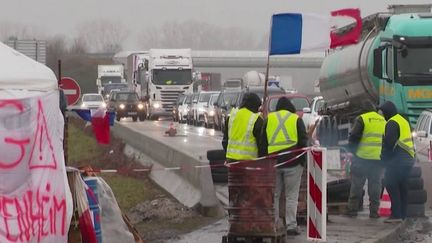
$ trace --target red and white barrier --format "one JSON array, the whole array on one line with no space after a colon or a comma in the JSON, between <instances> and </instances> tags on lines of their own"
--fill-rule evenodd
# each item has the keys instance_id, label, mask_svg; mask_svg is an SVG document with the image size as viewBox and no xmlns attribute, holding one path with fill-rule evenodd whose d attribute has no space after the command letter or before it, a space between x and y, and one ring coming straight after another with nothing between
<instances>
[{"instance_id":1,"label":"red and white barrier","mask_svg":"<svg viewBox=\"0 0 432 243\"><path fill-rule=\"evenodd\" d=\"M308 154L308 179L307 194L308 192L307 201L307 219L308 217L307 226L307 239L311 241L326 241L326 229L327 207L326 203L327 199L326 193L327 189L327 158L326 154L327 152L326 148L317 147L313 147Z\"/></svg>"}]
</instances>

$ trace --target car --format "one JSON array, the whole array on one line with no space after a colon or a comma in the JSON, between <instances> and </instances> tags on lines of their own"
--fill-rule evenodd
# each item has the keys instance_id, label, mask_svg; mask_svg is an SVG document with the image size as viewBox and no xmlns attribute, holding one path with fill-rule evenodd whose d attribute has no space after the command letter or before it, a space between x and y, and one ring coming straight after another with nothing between
<instances>
[{"instance_id":1,"label":"car","mask_svg":"<svg viewBox=\"0 0 432 243\"><path fill-rule=\"evenodd\" d=\"M264 117L266 117L268 113L276 111L276 106L279 99L279 98L283 97L287 97L295 107L297 115L302 118L304 113L303 114L303 109L307 107L308 109L310 106L310 101L308 97L302 94L298 93L286 93L288 94L280 95L271 95L267 98L262 110Z\"/></svg>"},{"instance_id":2,"label":"car","mask_svg":"<svg viewBox=\"0 0 432 243\"><path fill-rule=\"evenodd\" d=\"M95 93L86 93L88 94L83 94L81 100L81 108L84 109L93 109L106 108L106 104L104 100L102 95Z\"/></svg>"},{"instance_id":3,"label":"car","mask_svg":"<svg viewBox=\"0 0 432 243\"><path fill-rule=\"evenodd\" d=\"M183 102L180 104L179 104L177 109L178 115L179 120L177 121L180 123L185 123L187 122L189 107L189 103L190 103L192 98L192 94L185 94L184 97Z\"/></svg>"},{"instance_id":4,"label":"car","mask_svg":"<svg viewBox=\"0 0 432 243\"><path fill-rule=\"evenodd\" d=\"M111 92L112 91L128 91L129 89L128 84L126 83L111 83L109 84L105 84L102 91L102 95L103 95L105 99L108 99Z\"/></svg>"},{"instance_id":5,"label":"car","mask_svg":"<svg viewBox=\"0 0 432 243\"><path fill-rule=\"evenodd\" d=\"M420 115L418 119L415 127L413 131L413 140L415 145L417 157L420 161L429 161L429 152L431 148L432 142L432 125L431 127L432 119L432 110L428 109L423 111Z\"/></svg>"},{"instance_id":6,"label":"car","mask_svg":"<svg viewBox=\"0 0 432 243\"><path fill-rule=\"evenodd\" d=\"M186 95L182 94L180 94L175 102L173 106L172 114L173 116L173 120L174 122L178 122L180 119L179 111L179 107L182 105L186 98Z\"/></svg>"},{"instance_id":7,"label":"car","mask_svg":"<svg viewBox=\"0 0 432 243\"><path fill-rule=\"evenodd\" d=\"M202 91L198 93L197 97L196 102L194 102L192 106L193 122L194 125L199 126L205 123L204 116L205 110L205 106L209 104L208 103L210 99L213 94L217 94L217 92L207 91Z\"/></svg>"},{"instance_id":8,"label":"car","mask_svg":"<svg viewBox=\"0 0 432 243\"><path fill-rule=\"evenodd\" d=\"M264 94L264 87L262 86L252 86L242 90L240 94L237 98L235 105L236 108L239 108L243 99L244 95L245 94L249 92L249 93L253 93L257 94L260 98L262 103L265 103L263 102ZM274 95L284 95L287 93L283 89L275 87L268 87L267 90L267 95L268 97Z\"/></svg>"},{"instance_id":9,"label":"car","mask_svg":"<svg viewBox=\"0 0 432 243\"><path fill-rule=\"evenodd\" d=\"M308 131L313 127L320 116L318 112L324 108L324 106L325 102L322 96L317 96L312 99L311 106L309 107L305 107L303 110L303 116L302 118L305 124L307 131Z\"/></svg>"},{"instance_id":10,"label":"car","mask_svg":"<svg viewBox=\"0 0 432 243\"><path fill-rule=\"evenodd\" d=\"M231 110L232 107L234 107L237 100L237 97L240 95L241 91L222 91L219 95L217 100L214 104L215 113L214 120L215 126L214 124L215 129L224 131L225 121L225 120L227 116Z\"/></svg>"},{"instance_id":11,"label":"car","mask_svg":"<svg viewBox=\"0 0 432 243\"><path fill-rule=\"evenodd\" d=\"M110 98L109 96L108 111L116 111L116 121L120 121L121 118L126 117L132 117L132 119L135 123L138 119L141 121L145 121L147 114L145 104L139 100L138 96L136 92L124 91L119 91L115 92L112 92Z\"/></svg>"},{"instance_id":12,"label":"car","mask_svg":"<svg viewBox=\"0 0 432 243\"><path fill-rule=\"evenodd\" d=\"M214 105L217 100L219 96L220 92L215 92L217 93L212 94L208 102L204 107L204 127L209 128L214 128L215 124L215 107Z\"/></svg>"}]
</instances>

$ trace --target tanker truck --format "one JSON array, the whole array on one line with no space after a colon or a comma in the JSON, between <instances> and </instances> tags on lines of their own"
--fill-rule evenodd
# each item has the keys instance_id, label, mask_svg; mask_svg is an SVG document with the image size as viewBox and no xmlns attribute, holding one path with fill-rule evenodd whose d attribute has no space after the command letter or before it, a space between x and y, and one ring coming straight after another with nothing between
<instances>
[{"instance_id":1,"label":"tanker truck","mask_svg":"<svg viewBox=\"0 0 432 243\"><path fill-rule=\"evenodd\" d=\"M354 118L360 114L365 103L372 104L378 106L386 101L394 102L399 112L409 120L410 124L414 126L421 111L428 108L432 108L432 16L429 8L429 13L405 13L401 14L391 13L372 15L363 19L362 40L357 44L338 50L333 50L324 60L320 71L319 84L321 93L326 103L321 113L323 116L317 128L321 144L327 146L347 145L349 131ZM342 34L353 26L347 26L338 30Z\"/></svg>"}]
</instances>

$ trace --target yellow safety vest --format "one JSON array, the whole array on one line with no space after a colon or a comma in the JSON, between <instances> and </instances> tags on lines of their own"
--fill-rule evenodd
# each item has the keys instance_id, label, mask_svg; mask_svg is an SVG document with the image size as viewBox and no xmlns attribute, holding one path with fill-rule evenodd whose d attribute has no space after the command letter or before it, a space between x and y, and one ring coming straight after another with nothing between
<instances>
[{"instance_id":1,"label":"yellow safety vest","mask_svg":"<svg viewBox=\"0 0 432 243\"><path fill-rule=\"evenodd\" d=\"M380 160L380 156L382 147L382 138L384 134L386 122L382 116L376 112L373 111L363 114L360 116L364 124L363 134L358 148L356 154L359 158L371 160Z\"/></svg>"},{"instance_id":2,"label":"yellow safety vest","mask_svg":"<svg viewBox=\"0 0 432 243\"><path fill-rule=\"evenodd\" d=\"M272 153L286 149L295 146L298 142L297 129L297 125L298 115L285 110L281 110L276 112L271 112L268 116L266 131L268 144L268 153Z\"/></svg>"},{"instance_id":3,"label":"yellow safety vest","mask_svg":"<svg viewBox=\"0 0 432 243\"><path fill-rule=\"evenodd\" d=\"M236 160L248 160L253 159L258 157L258 149L256 139L253 134L253 130L255 123L259 116L258 114L252 112L245 108L239 109L232 109L230 115L228 127L228 144L226 158Z\"/></svg>"},{"instance_id":4,"label":"yellow safety vest","mask_svg":"<svg viewBox=\"0 0 432 243\"><path fill-rule=\"evenodd\" d=\"M411 129L409 124L407 120L402 117L402 116L398 114L389 119L389 121L395 121L399 126L399 131L400 135L395 147L398 146L407 151L414 159L415 155L414 146L412 137L411 133Z\"/></svg>"}]
</instances>

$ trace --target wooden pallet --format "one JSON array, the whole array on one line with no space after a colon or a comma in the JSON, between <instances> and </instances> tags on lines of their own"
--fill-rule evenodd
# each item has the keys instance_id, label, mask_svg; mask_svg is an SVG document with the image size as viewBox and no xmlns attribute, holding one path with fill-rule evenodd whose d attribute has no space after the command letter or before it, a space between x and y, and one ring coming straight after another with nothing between
<instances>
[{"instance_id":1,"label":"wooden pallet","mask_svg":"<svg viewBox=\"0 0 432 243\"><path fill-rule=\"evenodd\" d=\"M347 209L348 202L334 202L332 203L327 203L327 209L328 214L336 215L337 214L342 214L346 213Z\"/></svg>"}]
</instances>

